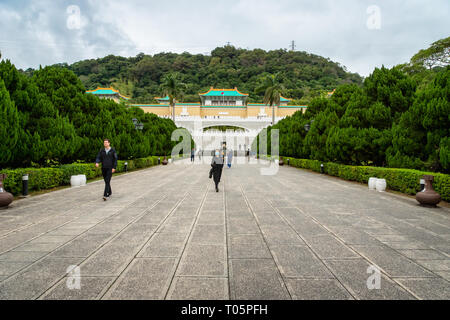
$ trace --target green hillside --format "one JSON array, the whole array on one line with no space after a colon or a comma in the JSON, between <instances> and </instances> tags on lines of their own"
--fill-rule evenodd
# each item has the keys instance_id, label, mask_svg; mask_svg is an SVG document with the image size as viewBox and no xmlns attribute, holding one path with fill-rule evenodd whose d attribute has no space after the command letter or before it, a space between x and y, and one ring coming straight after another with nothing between
<instances>
[{"instance_id":1,"label":"green hillside","mask_svg":"<svg viewBox=\"0 0 450 320\"><path fill-rule=\"evenodd\" d=\"M152 99L160 93L159 87L162 76L169 72L180 72L182 80L187 86L184 102L195 102L199 100L198 93L207 91L211 86L222 88L231 88L238 87L240 91L249 93L249 102L262 102L262 93L257 94L256 89L266 75L280 73L283 77L283 83L287 90L286 94L289 98L296 99L292 103L308 103L311 98L320 96L342 84L362 84L362 77L357 74L347 72L344 66L325 58L304 52L280 50L265 51L260 49L248 50L236 48L232 46L214 48L210 55L184 53L180 54L172 53L162 53L151 55L139 54L135 57L126 58L110 55L103 58L79 61L71 65L65 65L77 75L87 89L94 89L98 86L111 86L120 90L122 94L133 97L132 102L141 103L156 102Z\"/></svg>"}]
</instances>

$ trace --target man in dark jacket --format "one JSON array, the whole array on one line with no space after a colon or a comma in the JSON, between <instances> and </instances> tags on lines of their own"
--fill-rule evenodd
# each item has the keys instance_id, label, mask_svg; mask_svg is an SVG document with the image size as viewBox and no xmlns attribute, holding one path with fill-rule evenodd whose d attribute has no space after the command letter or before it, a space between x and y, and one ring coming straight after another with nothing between
<instances>
[{"instance_id":1,"label":"man in dark jacket","mask_svg":"<svg viewBox=\"0 0 450 320\"><path fill-rule=\"evenodd\" d=\"M100 162L102 163L102 174L105 182L105 186L103 200L105 201L109 198L112 193L110 183L112 175L115 171L117 166L117 160L118 158L115 149L110 147L110 143L109 139L104 139L104 147L99 152L96 158L96 167L98 167Z\"/></svg>"},{"instance_id":2,"label":"man in dark jacket","mask_svg":"<svg viewBox=\"0 0 450 320\"><path fill-rule=\"evenodd\" d=\"M224 163L224 155L219 153L221 152L217 149L212 160L211 165L210 174L210 178L213 177L215 184L216 193L217 192L219 192L218 187L218 185L220 181L223 167Z\"/></svg>"}]
</instances>

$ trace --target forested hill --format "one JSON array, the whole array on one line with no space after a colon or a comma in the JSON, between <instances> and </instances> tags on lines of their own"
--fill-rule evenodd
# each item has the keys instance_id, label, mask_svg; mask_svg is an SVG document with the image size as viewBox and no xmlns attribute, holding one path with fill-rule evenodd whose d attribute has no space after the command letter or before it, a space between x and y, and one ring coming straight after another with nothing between
<instances>
[{"instance_id":1,"label":"forested hill","mask_svg":"<svg viewBox=\"0 0 450 320\"><path fill-rule=\"evenodd\" d=\"M292 103L307 103L312 98L334 89L339 85L348 83L361 84L363 79L357 74L347 72L344 66L323 57L304 52L280 50L266 51L260 49L248 50L229 46L215 48L210 55L184 53L180 54L172 53L162 53L151 55L139 54L135 57L126 58L110 55L103 58L79 61L71 65L62 64L77 74L87 89L94 89L98 86L106 87L111 85L125 95L133 97L133 102L142 103L154 102L153 97L160 94L159 86L162 76L169 72L180 72L182 80L187 86L184 101L189 102L195 102L199 100L198 93L207 91L211 86L222 88L232 88L237 87L241 92L250 93L249 102L262 102L263 93L257 94L255 90L266 75L280 72L284 77L284 85L287 90L286 96L297 100Z\"/></svg>"}]
</instances>

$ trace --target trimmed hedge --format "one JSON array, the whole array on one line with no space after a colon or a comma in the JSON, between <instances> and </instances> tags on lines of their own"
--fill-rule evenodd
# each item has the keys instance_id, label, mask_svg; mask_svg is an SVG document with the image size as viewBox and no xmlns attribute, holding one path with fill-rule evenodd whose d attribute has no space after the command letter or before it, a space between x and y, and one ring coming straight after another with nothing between
<instances>
[{"instance_id":1,"label":"trimmed hedge","mask_svg":"<svg viewBox=\"0 0 450 320\"><path fill-rule=\"evenodd\" d=\"M323 163L324 167L324 173L334 176L342 178L346 180L355 181L367 184L370 177L386 179L388 189L402 192L402 193L414 195L420 191L420 179L425 175L434 175L433 189L439 193L443 201L450 201L450 175L446 174L422 171L410 169L402 169L378 167L358 166L343 165L329 162ZM282 158L287 165L288 158L291 166L308 169L319 173L322 162L317 160L298 159L287 157Z\"/></svg>"},{"instance_id":2,"label":"trimmed hedge","mask_svg":"<svg viewBox=\"0 0 450 320\"><path fill-rule=\"evenodd\" d=\"M10 192L14 195L20 194L22 190L22 175L28 173L29 177L28 185L29 191L38 191L44 189L49 189L61 185L63 180L63 171L58 168L42 168L38 169L34 168L19 168L21 169L9 170L2 170L0 173L4 173L7 174L7 178L3 182L6 191Z\"/></svg>"},{"instance_id":3,"label":"trimmed hedge","mask_svg":"<svg viewBox=\"0 0 450 320\"><path fill-rule=\"evenodd\" d=\"M36 191L53 188L58 186L70 184L70 179L72 175L79 175L84 174L88 180L101 176L101 166L98 168L95 167L95 163L74 163L72 164L62 165L56 168L22 168L11 170L0 170L0 173L4 173L8 175L3 183L6 190L14 195L19 195L22 191L22 178L23 174L29 174L29 191ZM118 173L125 171L125 162L128 162L128 172L136 169L150 167L158 164L158 156L149 156L151 157L141 158L130 160L118 160L116 171ZM162 162L163 157L160 157Z\"/></svg>"},{"instance_id":4,"label":"trimmed hedge","mask_svg":"<svg viewBox=\"0 0 450 320\"><path fill-rule=\"evenodd\" d=\"M95 164L89 164L76 163L72 164L69 164L60 166L59 169L63 171L63 180L62 184L65 185L70 184L70 179L72 175L79 175L83 174L86 175L87 180L95 178L99 176L101 176L101 167L97 168L96 169Z\"/></svg>"}]
</instances>

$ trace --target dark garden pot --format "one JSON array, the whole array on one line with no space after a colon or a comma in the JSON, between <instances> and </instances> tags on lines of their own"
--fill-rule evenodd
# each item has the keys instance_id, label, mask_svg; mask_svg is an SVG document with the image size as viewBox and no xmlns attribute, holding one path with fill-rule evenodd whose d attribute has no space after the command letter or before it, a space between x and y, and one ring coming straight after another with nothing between
<instances>
[{"instance_id":1,"label":"dark garden pot","mask_svg":"<svg viewBox=\"0 0 450 320\"><path fill-rule=\"evenodd\" d=\"M282 156L279 161L279 165L282 166L284 165L284 162Z\"/></svg>"},{"instance_id":2,"label":"dark garden pot","mask_svg":"<svg viewBox=\"0 0 450 320\"><path fill-rule=\"evenodd\" d=\"M434 176L430 175L424 175L423 178L425 181L425 188L421 191L416 194L416 200L422 205L427 206L431 206L435 207L441 200L441 196L436 192L435 192L433 188L432 183L434 179Z\"/></svg>"},{"instance_id":3,"label":"dark garden pot","mask_svg":"<svg viewBox=\"0 0 450 320\"><path fill-rule=\"evenodd\" d=\"M168 161L166 157L164 157L164 160L162 162L163 165L167 165L168 163Z\"/></svg>"},{"instance_id":4,"label":"dark garden pot","mask_svg":"<svg viewBox=\"0 0 450 320\"><path fill-rule=\"evenodd\" d=\"M9 205L13 200L13 195L10 193L5 191L3 185L3 180L7 178L7 175L5 174L0 174L0 208L2 208L3 209L8 207Z\"/></svg>"}]
</instances>

